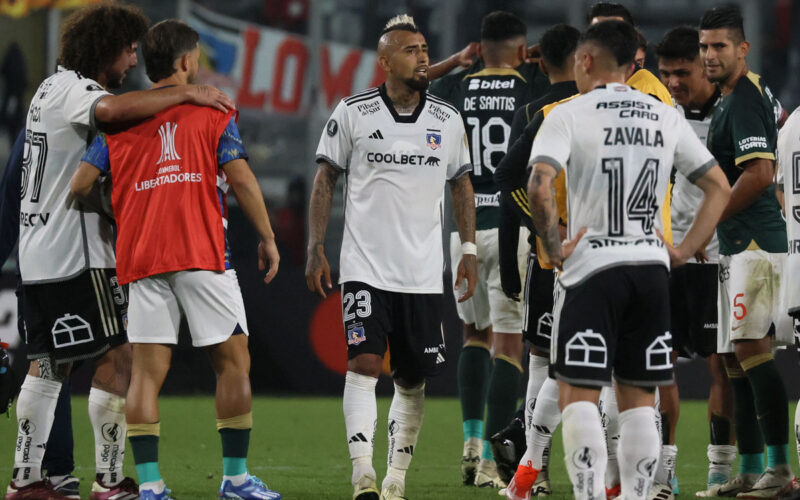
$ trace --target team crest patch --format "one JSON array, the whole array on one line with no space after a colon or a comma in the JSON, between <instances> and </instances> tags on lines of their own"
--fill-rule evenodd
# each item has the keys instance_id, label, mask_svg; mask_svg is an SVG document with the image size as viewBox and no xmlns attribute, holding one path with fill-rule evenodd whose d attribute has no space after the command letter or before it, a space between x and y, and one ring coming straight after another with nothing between
<instances>
[{"instance_id":1,"label":"team crest patch","mask_svg":"<svg viewBox=\"0 0 800 500\"><path fill-rule=\"evenodd\" d=\"M357 323L348 326L347 331L347 344L356 346L365 341L366 339L364 327L362 323Z\"/></svg>"},{"instance_id":2,"label":"team crest patch","mask_svg":"<svg viewBox=\"0 0 800 500\"><path fill-rule=\"evenodd\" d=\"M433 150L438 150L441 146L441 134L433 132L428 132L426 135L426 142L427 146Z\"/></svg>"}]
</instances>

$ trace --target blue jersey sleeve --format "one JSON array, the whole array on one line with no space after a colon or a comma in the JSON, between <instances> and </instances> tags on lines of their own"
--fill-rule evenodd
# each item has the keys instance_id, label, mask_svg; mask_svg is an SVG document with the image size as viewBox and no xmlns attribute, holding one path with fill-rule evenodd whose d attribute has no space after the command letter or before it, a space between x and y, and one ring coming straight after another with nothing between
<instances>
[{"instance_id":1,"label":"blue jersey sleeve","mask_svg":"<svg viewBox=\"0 0 800 500\"><path fill-rule=\"evenodd\" d=\"M220 167L226 163L238 159L247 159L248 155L245 149L234 118L232 116L230 121L220 137L217 150L217 160Z\"/></svg>"},{"instance_id":2,"label":"blue jersey sleeve","mask_svg":"<svg viewBox=\"0 0 800 500\"><path fill-rule=\"evenodd\" d=\"M81 161L88 163L99 169L103 174L110 174L109 152L105 134L99 133L89 146L81 159Z\"/></svg>"}]
</instances>

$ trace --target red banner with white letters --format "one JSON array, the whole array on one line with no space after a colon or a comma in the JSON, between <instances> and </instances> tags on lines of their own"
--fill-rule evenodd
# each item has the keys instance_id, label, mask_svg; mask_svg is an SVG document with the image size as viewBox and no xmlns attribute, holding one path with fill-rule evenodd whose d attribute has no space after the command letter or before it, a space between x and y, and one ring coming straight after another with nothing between
<instances>
[{"instance_id":1,"label":"red banner with white letters","mask_svg":"<svg viewBox=\"0 0 800 500\"><path fill-rule=\"evenodd\" d=\"M307 38L284 31L251 24L221 15L193 3L187 22L200 33L201 57L200 82L212 84L232 95L242 107L286 114L307 113L312 92L319 92L314 101L331 110L341 98L381 83L384 79L383 71L377 65L376 52L336 43L325 43L320 46L317 54L319 82L311 82L312 47Z\"/></svg>"}]
</instances>

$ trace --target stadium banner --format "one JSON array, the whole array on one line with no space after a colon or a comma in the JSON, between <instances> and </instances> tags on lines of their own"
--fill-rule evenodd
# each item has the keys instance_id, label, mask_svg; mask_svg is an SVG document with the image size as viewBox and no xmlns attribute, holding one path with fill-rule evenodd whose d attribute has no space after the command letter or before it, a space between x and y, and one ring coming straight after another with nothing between
<instances>
[{"instance_id":1,"label":"stadium banner","mask_svg":"<svg viewBox=\"0 0 800 500\"><path fill-rule=\"evenodd\" d=\"M0 16L6 16L16 18L20 18L26 16L33 10L47 8L72 9L99 2L101 0L0 0Z\"/></svg>"},{"instance_id":2,"label":"stadium banner","mask_svg":"<svg viewBox=\"0 0 800 500\"><path fill-rule=\"evenodd\" d=\"M376 52L337 43L325 43L320 46L317 58L311 57L313 48L307 38L289 32L248 23L222 15L193 3L189 7L187 22L200 34L201 56L198 80L218 87L234 97L241 107L285 114L304 114L308 111L310 90L320 91L319 104L330 110L344 97L384 82L384 75L378 65ZM310 62L315 59L319 62L319 82L311 82Z\"/></svg>"}]
</instances>

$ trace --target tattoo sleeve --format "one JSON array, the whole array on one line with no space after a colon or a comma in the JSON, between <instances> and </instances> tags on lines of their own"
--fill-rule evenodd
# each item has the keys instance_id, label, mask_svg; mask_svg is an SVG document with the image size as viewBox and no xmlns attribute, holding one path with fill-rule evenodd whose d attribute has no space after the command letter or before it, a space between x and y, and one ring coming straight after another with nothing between
<instances>
[{"instance_id":1,"label":"tattoo sleeve","mask_svg":"<svg viewBox=\"0 0 800 500\"><path fill-rule=\"evenodd\" d=\"M334 189L339 176L341 173L326 162L320 162L315 178L310 198L309 217L309 241L308 248L310 252L318 246L324 243L325 236L331 210Z\"/></svg>"},{"instance_id":2,"label":"tattoo sleeve","mask_svg":"<svg viewBox=\"0 0 800 500\"><path fill-rule=\"evenodd\" d=\"M528 194L533 222L537 232L548 255L555 261L560 262L561 258L561 243L558 226L558 211L556 203L554 184L556 172L552 167L537 168L538 164L535 165L528 184Z\"/></svg>"},{"instance_id":3,"label":"tattoo sleeve","mask_svg":"<svg viewBox=\"0 0 800 500\"><path fill-rule=\"evenodd\" d=\"M465 174L455 180L449 181L451 194L453 205L453 211L461 242L475 242L475 234L476 222L474 192L469 176Z\"/></svg>"}]
</instances>

